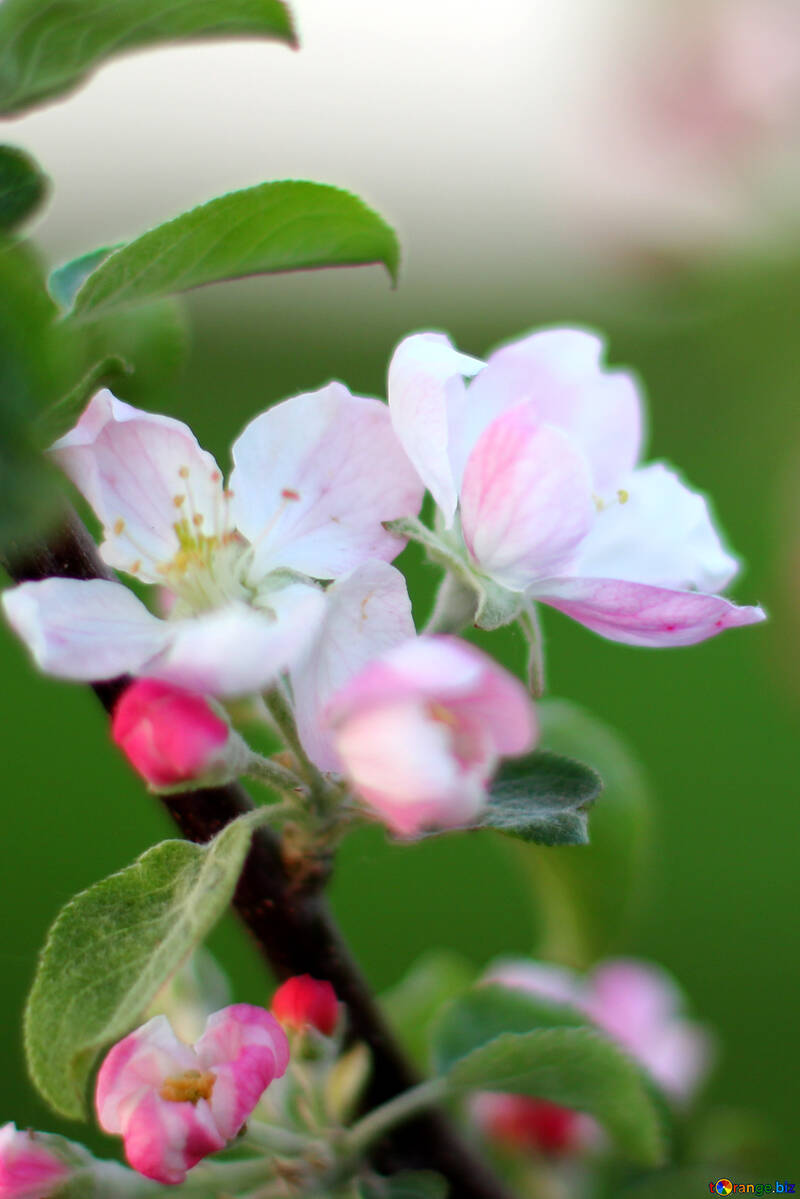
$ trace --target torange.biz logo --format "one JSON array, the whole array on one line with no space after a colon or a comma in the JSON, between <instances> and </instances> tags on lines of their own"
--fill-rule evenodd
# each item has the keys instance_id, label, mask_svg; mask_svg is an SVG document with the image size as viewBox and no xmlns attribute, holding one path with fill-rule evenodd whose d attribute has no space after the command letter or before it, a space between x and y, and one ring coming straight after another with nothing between
<instances>
[{"instance_id":1,"label":"torange.biz logo","mask_svg":"<svg viewBox=\"0 0 800 1199\"><path fill-rule=\"evenodd\" d=\"M720 1179L715 1182L709 1182L709 1192L721 1195L743 1194L747 1193L759 1196L778 1194L789 1195L795 1194L795 1183L787 1181L776 1181L772 1183L735 1183L727 1179Z\"/></svg>"}]
</instances>

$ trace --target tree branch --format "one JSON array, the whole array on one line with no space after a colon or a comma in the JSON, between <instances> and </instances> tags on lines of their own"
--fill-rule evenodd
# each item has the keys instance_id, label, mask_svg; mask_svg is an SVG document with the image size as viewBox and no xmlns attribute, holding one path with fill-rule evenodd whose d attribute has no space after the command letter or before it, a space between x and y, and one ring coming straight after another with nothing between
<instances>
[{"instance_id":1,"label":"tree branch","mask_svg":"<svg viewBox=\"0 0 800 1199\"><path fill-rule=\"evenodd\" d=\"M367 1110L384 1103L420 1082L394 1037L332 919L322 891L330 873L330 863L318 863L315 868L298 871L271 830L257 830L234 896L234 905L272 971L281 979L303 973L329 980L348 1011L351 1038L364 1041L372 1051L373 1069L365 1101ZM514 1199L511 1193L460 1138L443 1114L435 1108L392 1130L377 1147L376 1160L387 1171L410 1167L435 1169L449 1180L454 1199ZM34 581L53 576L87 579L114 577L99 559L92 539L76 516L72 516L43 546L12 547L3 563L15 582ZM185 837L200 844L208 841L228 823L253 807L250 797L240 784L158 796ZM95 684L93 689L109 712L129 681L123 678Z\"/></svg>"}]
</instances>

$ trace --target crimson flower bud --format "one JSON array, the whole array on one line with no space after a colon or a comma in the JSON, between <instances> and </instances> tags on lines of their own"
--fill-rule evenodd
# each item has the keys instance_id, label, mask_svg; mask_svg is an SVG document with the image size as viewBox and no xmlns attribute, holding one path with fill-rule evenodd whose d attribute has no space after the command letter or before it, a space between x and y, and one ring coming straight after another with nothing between
<instances>
[{"instance_id":1,"label":"crimson flower bud","mask_svg":"<svg viewBox=\"0 0 800 1199\"><path fill-rule=\"evenodd\" d=\"M312 1027L327 1037L333 1034L337 1023L339 1006L335 992L330 982L317 980L306 974L290 978L276 990L272 1003L272 1013L283 1026L300 1032Z\"/></svg>"},{"instance_id":2,"label":"crimson flower bud","mask_svg":"<svg viewBox=\"0 0 800 1199\"><path fill-rule=\"evenodd\" d=\"M112 721L112 737L141 776L151 785L157 787L171 786L209 775L225 763L230 732L229 726L203 696L155 679L136 679L126 690L116 705Z\"/></svg>"}]
</instances>

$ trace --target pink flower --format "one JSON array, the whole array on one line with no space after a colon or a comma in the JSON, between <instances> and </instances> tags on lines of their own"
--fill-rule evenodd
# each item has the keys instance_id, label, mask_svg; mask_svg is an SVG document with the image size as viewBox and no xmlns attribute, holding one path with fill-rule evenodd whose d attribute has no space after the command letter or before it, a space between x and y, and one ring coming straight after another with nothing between
<instances>
[{"instance_id":1,"label":"pink flower","mask_svg":"<svg viewBox=\"0 0 800 1199\"><path fill-rule=\"evenodd\" d=\"M594 1023L622 1045L650 1074L666 1093L679 1100L687 1100L697 1087L708 1067L710 1054L709 1037L703 1028L685 1017L681 992L666 972L653 964L627 959L612 959L601 963L585 979L564 968L522 960L501 963L488 974L487 980L523 990L552 1001L570 1004L585 1013Z\"/></svg>"},{"instance_id":2,"label":"pink flower","mask_svg":"<svg viewBox=\"0 0 800 1199\"><path fill-rule=\"evenodd\" d=\"M271 1008L273 1014L284 1027L297 1031L313 1028L327 1037L332 1035L338 1022L339 1006L336 994L330 982L323 980L316 980L308 974L289 978L277 989L273 997Z\"/></svg>"},{"instance_id":3,"label":"pink flower","mask_svg":"<svg viewBox=\"0 0 800 1199\"><path fill-rule=\"evenodd\" d=\"M486 799L486 785L501 755L517 755L532 747L537 729L533 709L523 685L480 651L454 638L425 636L406 641L373 660L334 696L325 713L341 768L361 798L400 836L412 836L431 826L465 826L475 819Z\"/></svg>"},{"instance_id":4,"label":"pink flower","mask_svg":"<svg viewBox=\"0 0 800 1199\"><path fill-rule=\"evenodd\" d=\"M519 1095L485 1092L474 1096L471 1108L473 1118L491 1139L516 1149L532 1151L552 1158L572 1153L581 1148L584 1119L579 1113L552 1103Z\"/></svg>"},{"instance_id":5,"label":"pink flower","mask_svg":"<svg viewBox=\"0 0 800 1199\"><path fill-rule=\"evenodd\" d=\"M660 462L637 467L643 435L641 401L632 376L603 369L601 339L583 331L563 329L536 333L494 352L486 365L458 353L443 334L423 333L406 338L396 350L389 369L389 402L396 433L443 513L447 544L462 556L478 587L486 580L520 601L542 600L609 639L646 646L689 645L729 628L765 619L760 607L738 607L717 595L739 568L715 531L706 500ZM462 375L476 376L467 390Z\"/></svg>"},{"instance_id":6,"label":"pink flower","mask_svg":"<svg viewBox=\"0 0 800 1199\"><path fill-rule=\"evenodd\" d=\"M167 683L152 679L138 679L127 688L116 705L112 721L112 738L142 777L153 786L162 787L213 775L215 769L224 767L230 727L212 708L204 697Z\"/></svg>"},{"instance_id":7,"label":"pink flower","mask_svg":"<svg viewBox=\"0 0 800 1199\"><path fill-rule=\"evenodd\" d=\"M391 560L404 543L384 530L383 522L418 511L423 489L394 435L387 407L378 401L351 395L343 385L333 382L318 392L294 397L258 416L244 431L233 447L234 468L227 491L214 458L202 450L186 424L138 410L102 390L94 397L75 428L52 447L52 455L90 502L104 527L103 558L111 566L173 593L166 620L157 618L122 583L54 578L13 588L2 596L8 618L42 669L57 676L81 680L107 679L125 673L155 678L214 695L245 694L265 688L308 648L325 608L324 595L312 580L339 578L369 559Z\"/></svg>"},{"instance_id":8,"label":"pink flower","mask_svg":"<svg viewBox=\"0 0 800 1199\"><path fill-rule=\"evenodd\" d=\"M167 1185L183 1182L187 1172L204 1157L225 1147L237 1134L270 1083L285 1072L289 1055L287 1038L273 1016L261 1008L240 1003L210 1015L204 1033L192 1048L177 1039L166 1016L157 1016L118 1043L105 1058L97 1078L96 1105L100 1126L107 1132L123 1136L127 1160L137 1172Z\"/></svg>"},{"instance_id":9,"label":"pink flower","mask_svg":"<svg viewBox=\"0 0 800 1199\"><path fill-rule=\"evenodd\" d=\"M72 1169L46 1146L47 1138L28 1131L17 1130L14 1123L7 1123L0 1130L0 1199L48 1199L70 1176Z\"/></svg>"}]
</instances>

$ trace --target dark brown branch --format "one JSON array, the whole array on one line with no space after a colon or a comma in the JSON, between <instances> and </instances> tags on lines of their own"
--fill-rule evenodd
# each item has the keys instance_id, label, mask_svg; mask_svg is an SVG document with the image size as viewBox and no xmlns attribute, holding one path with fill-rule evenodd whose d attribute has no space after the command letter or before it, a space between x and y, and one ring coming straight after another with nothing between
<instances>
[{"instance_id":1,"label":"dark brown branch","mask_svg":"<svg viewBox=\"0 0 800 1199\"><path fill-rule=\"evenodd\" d=\"M305 973L331 982L348 1011L352 1037L370 1045L374 1068L366 1097L366 1108L376 1107L419 1081L387 1025L330 914L322 891L326 878L322 871L298 881L285 862L279 837L264 828L256 834L234 897L234 905L273 972L280 978ZM455 1132L443 1114L435 1109L399 1127L383 1140L377 1156L381 1167L390 1170L410 1167L435 1169L450 1181L453 1199L513 1199L511 1194ZM112 577L100 560L87 530L74 516L46 545L10 552L5 559L6 568L16 583L54 576L88 579ZM159 798L185 837L199 843L207 842L228 823L254 806L240 785L163 796ZM94 691L109 712L128 680L119 679L94 685Z\"/></svg>"}]
</instances>

